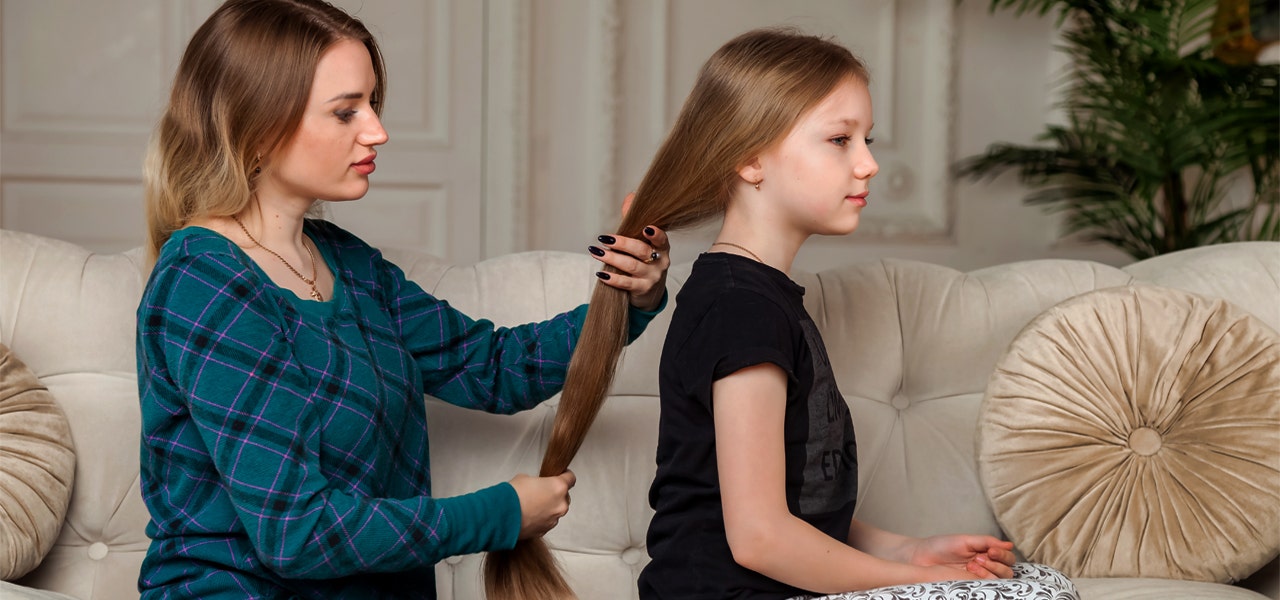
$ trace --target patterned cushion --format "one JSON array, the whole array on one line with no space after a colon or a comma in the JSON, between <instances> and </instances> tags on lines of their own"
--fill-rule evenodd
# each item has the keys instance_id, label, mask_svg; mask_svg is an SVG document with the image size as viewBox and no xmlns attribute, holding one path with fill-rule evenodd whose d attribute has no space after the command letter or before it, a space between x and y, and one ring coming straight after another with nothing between
<instances>
[{"instance_id":1,"label":"patterned cushion","mask_svg":"<svg viewBox=\"0 0 1280 600\"><path fill-rule=\"evenodd\" d=\"M1280 336L1256 318L1229 303L1159 286L1105 288L1069 299L1038 316L1020 332L994 370L982 406L977 441L980 480L999 522L1024 555L1078 577L1158 577L1228 583L1249 575L1280 552L1280 400Z\"/></svg>"},{"instance_id":2,"label":"patterned cushion","mask_svg":"<svg viewBox=\"0 0 1280 600\"><path fill-rule=\"evenodd\" d=\"M16 358L7 346L0 344L0 579L13 580L34 569L49 551L58 535L69 504L75 466L75 455L67 418L53 397L24 364Z\"/></svg>"}]
</instances>

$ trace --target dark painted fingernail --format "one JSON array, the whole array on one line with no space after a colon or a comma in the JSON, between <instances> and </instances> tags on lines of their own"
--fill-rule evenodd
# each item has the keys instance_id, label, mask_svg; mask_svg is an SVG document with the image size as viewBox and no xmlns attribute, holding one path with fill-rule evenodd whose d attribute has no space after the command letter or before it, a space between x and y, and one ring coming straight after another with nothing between
<instances>
[{"instance_id":1,"label":"dark painted fingernail","mask_svg":"<svg viewBox=\"0 0 1280 600\"><path fill-rule=\"evenodd\" d=\"M596 276L602 280L608 280L610 279L610 275L608 273L604 272L596 272Z\"/></svg>"},{"instance_id":2,"label":"dark painted fingernail","mask_svg":"<svg viewBox=\"0 0 1280 600\"><path fill-rule=\"evenodd\" d=\"M652 227L647 225L644 229L644 233L649 236L652 236L656 234L656 230Z\"/></svg>"},{"instance_id":3,"label":"dark painted fingernail","mask_svg":"<svg viewBox=\"0 0 1280 600\"><path fill-rule=\"evenodd\" d=\"M601 235L597 237L599 241L604 244L609 245L616 243L616 239L612 236L608 235Z\"/></svg>"},{"instance_id":4,"label":"dark painted fingernail","mask_svg":"<svg viewBox=\"0 0 1280 600\"><path fill-rule=\"evenodd\" d=\"M607 254L604 250L595 246L589 246L588 249L590 253L599 257L603 257Z\"/></svg>"}]
</instances>

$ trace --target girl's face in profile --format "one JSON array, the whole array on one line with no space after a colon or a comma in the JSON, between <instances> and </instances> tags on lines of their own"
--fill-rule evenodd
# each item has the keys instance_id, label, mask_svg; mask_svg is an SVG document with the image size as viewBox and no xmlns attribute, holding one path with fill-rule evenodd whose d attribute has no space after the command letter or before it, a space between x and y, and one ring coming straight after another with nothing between
<instances>
[{"instance_id":1,"label":"girl's face in profile","mask_svg":"<svg viewBox=\"0 0 1280 600\"><path fill-rule=\"evenodd\" d=\"M373 106L380 99L372 98L376 77L369 52L360 41L345 39L336 43L323 54L317 66L310 94L299 126L293 137L279 150L263 157L263 172L259 179L259 194L306 200L353 200L365 196L369 185L368 177L375 169L376 146L386 143L388 137Z\"/></svg>"},{"instance_id":2,"label":"girl's face in profile","mask_svg":"<svg viewBox=\"0 0 1280 600\"><path fill-rule=\"evenodd\" d=\"M873 118L870 95L865 82L851 77L838 86L824 99L800 118L786 137L758 157L763 175L762 193L768 193L771 204L778 207L777 219L804 235L844 235L852 232L858 225L862 208L866 206L870 179L878 173L878 166L869 148Z\"/></svg>"}]
</instances>

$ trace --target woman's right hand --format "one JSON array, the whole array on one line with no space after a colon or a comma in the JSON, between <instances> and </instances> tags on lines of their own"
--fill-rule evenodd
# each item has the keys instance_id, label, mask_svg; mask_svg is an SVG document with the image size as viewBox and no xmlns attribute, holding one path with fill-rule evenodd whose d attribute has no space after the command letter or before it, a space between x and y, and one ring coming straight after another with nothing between
<instances>
[{"instance_id":1,"label":"woman's right hand","mask_svg":"<svg viewBox=\"0 0 1280 600\"><path fill-rule=\"evenodd\" d=\"M570 502L569 491L576 483L576 478L572 471L567 470L560 475L548 477L534 477L522 474L515 476L510 482L516 492L519 499L521 512L521 530L519 536L520 540L542 536L557 525L559 521L568 511Z\"/></svg>"}]
</instances>

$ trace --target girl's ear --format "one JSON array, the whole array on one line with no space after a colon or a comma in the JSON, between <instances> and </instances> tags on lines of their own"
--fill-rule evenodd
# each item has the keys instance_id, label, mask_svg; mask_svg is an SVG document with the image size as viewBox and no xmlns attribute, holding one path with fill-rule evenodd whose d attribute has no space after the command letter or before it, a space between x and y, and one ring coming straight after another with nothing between
<instances>
[{"instance_id":1,"label":"girl's ear","mask_svg":"<svg viewBox=\"0 0 1280 600\"><path fill-rule=\"evenodd\" d=\"M764 179L763 167L758 156L754 156L746 162L739 166L737 170L740 177L746 182L753 185Z\"/></svg>"}]
</instances>

